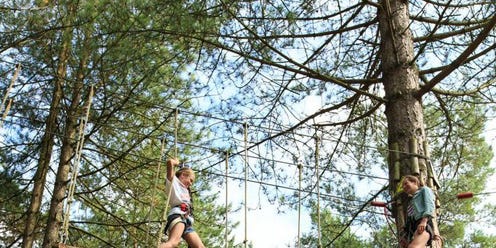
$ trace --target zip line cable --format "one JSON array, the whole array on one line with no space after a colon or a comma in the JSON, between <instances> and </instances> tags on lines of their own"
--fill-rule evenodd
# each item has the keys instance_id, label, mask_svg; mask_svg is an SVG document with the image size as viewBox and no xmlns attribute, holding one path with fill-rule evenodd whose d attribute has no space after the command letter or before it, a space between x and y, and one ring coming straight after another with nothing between
<instances>
[{"instance_id":1,"label":"zip line cable","mask_svg":"<svg viewBox=\"0 0 496 248\"><path fill-rule=\"evenodd\" d=\"M334 169L330 169L329 172L334 172L338 173L351 175L368 178L383 180L390 180L386 177L374 176L369 174L357 173L353 172ZM250 158L258 159L273 163L289 165L295 165L293 163L286 161L276 159L272 159L260 156L247 155ZM183 142L179 142L179 144L186 146L194 147L208 151L213 151L219 153L223 152L219 149L203 146L198 145L190 143ZM136 154L132 154L131 151L126 151L126 153L131 155L134 157L141 159L151 159L148 157ZM8 146L5 142L1 141L0 142L4 147L9 147L9 149L16 149L10 146ZM122 151L117 149L107 148L108 151L112 151L117 152ZM203 168L197 171L201 172L207 171L207 169ZM315 168L311 166L303 165L303 167L310 168ZM22 150L16 150L20 153L22 153ZM198 159L199 161L204 159ZM215 156L214 154L210 156ZM81 175L84 176L86 175Z\"/></svg>"},{"instance_id":2,"label":"zip line cable","mask_svg":"<svg viewBox=\"0 0 496 248\"><path fill-rule=\"evenodd\" d=\"M269 186L273 186L297 191L298 190L293 188L280 185L273 184L271 183L267 183L263 181L261 181L247 180L249 181L258 183L260 185ZM332 170L329 172L335 172L348 174L360 176L367 177L368 175L356 173L352 173L338 170ZM206 171L203 169L198 171L201 173L205 173L214 175L219 176L224 176L221 174ZM269 161L287 164L291 164L284 161L271 160ZM136 155L135 154L136 157L144 159L149 159L149 158ZM381 179L383 180L387 180L387 178L377 177L372 177L375 178ZM229 178L233 178L236 179L238 178L233 176ZM351 200L349 199L341 198L344 200ZM306 167L311 168L313 167L307 166L303 166ZM333 197L330 195L329 195L329 196Z\"/></svg>"},{"instance_id":3,"label":"zip line cable","mask_svg":"<svg viewBox=\"0 0 496 248\"><path fill-rule=\"evenodd\" d=\"M298 192L298 188L282 185L277 184L253 180L251 179L247 179L246 181L251 183L274 187L293 191ZM320 193L321 197L334 198L332 199L343 200L349 202L356 202L362 204L366 201L346 198L341 196L324 193ZM244 177L228 176L227 177L227 178L237 180L244 182L245 181ZM223 173L207 172L204 173L224 177L226 177ZM312 195L316 195L316 193L309 190L302 189L301 192L306 193Z\"/></svg>"},{"instance_id":4,"label":"zip line cable","mask_svg":"<svg viewBox=\"0 0 496 248\"><path fill-rule=\"evenodd\" d=\"M368 175L357 173L352 173L343 171L335 170L330 170L330 172L335 172L342 173L364 177L370 177L384 180L388 180L387 178L377 177L375 177ZM275 160L270 160L266 158L263 159L268 160L272 162L289 164L292 165L292 163L289 163L285 161ZM259 181L260 185L264 185L264 183L263 181ZM183 143L182 144L186 145L190 145L192 144ZM206 149L210 149L212 148L204 147L202 148ZM254 158L261 159L260 157L256 157ZM205 171L204 169L200 172L204 172ZM251 156L249 157L253 157L255 156ZM311 168L310 166L307 167ZM200 146L195 146L198 147ZM141 157L144 158L146 157Z\"/></svg>"}]
</instances>

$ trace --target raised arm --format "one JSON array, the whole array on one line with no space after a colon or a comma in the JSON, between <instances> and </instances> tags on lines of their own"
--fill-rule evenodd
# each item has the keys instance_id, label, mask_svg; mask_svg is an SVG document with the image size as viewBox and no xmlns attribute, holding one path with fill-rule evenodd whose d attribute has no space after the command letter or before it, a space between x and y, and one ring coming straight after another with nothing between
<instances>
[{"instance_id":1,"label":"raised arm","mask_svg":"<svg viewBox=\"0 0 496 248\"><path fill-rule=\"evenodd\" d=\"M167 179L171 182L172 182L175 172L175 171L174 167L179 165L179 160L176 158L170 158L172 159L168 159L166 164L167 168L167 175L166 173Z\"/></svg>"}]
</instances>

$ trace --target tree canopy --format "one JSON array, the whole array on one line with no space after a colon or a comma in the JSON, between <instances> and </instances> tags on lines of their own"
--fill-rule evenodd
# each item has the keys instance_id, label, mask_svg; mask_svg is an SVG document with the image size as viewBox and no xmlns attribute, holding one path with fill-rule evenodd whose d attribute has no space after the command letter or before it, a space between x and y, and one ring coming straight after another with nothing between
<instances>
[{"instance_id":1,"label":"tree canopy","mask_svg":"<svg viewBox=\"0 0 496 248\"><path fill-rule=\"evenodd\" d=\"M446 245L461 246L467 241L482 244L494 238L477 230L472 232L466 226L494 214L494 205L476 213L478 200L453 201L459 191L483 192L487 178L493 173L491 148L483 141L484 122L494 116L495 76L495 43L496 8L492 1L369 0L359 1L151 1L16 1L0 4L0 72L5 99L13 99L9 110L5 100L1 144L1 178L8 190L1 193L2 211L7 217L0 225L7 235L0 241L7 246L23 243L24 248L43 243L47 247L59 242L69 187L76 183L68 243L86 247L109 246L120 247L135 244L154 244L162 219L160 206L164 204L162 160L175 155L194 165L200 180L197 184L200 234L210 246L234 245L234 240L224 241L224 213L244 207L222 205L219 188L230 178L230 182L258 184L265 197L282 211L295 208L300 200L305 208L314 209L317 199L328 222L324 247L347 239L362 245L387 243L402 227L402 204L393 204L391 213L396 227L391 228L369 203L376 199L404 201L408 198L395 194L400 177L415 172L436 190L439 200L438 219L441 235L446 236ZM366 228L374 233L367 242L353 235L349 228ZM17 64L21 66L20 75L9 88ZM230 175L224 175L224 162Z\"/></svg>"}]
</instances>

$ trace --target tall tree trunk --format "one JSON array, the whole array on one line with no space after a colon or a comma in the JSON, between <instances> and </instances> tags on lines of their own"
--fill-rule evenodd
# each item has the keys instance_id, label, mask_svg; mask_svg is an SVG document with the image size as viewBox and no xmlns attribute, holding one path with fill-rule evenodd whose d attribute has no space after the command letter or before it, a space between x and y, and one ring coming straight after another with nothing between
<instances>
[{"instance_id":1,"label":"tall tree trunk","mask_svg":"<svg viewBox=\"0 0 496 248\"><path fill-rule=\"evenodd\" d=\"M27 217L26 224L23 235L23 248L29 248L33 246L35 230L37 225L46 179L54 144L54 138L57 128L57 121L56 121L60 111L60 104L62 97L64 80L66 73L65 69L67 58L69 52L68 45L63 47L59 54L60 61L59 61L56 80L48 117L46 121L45 132L41 142L40 155L38 162L38 167L34 177L34 184L31 197L30 205L27 212Z\"/></svg>"},{"instance_id":2,"label":"tall tree trunk","mask_svg":"<svg viewBox=\"0 0 496 248\"><path fill-rule=\"evenodd\" d=\"M71 45L72 33L72 29L70 28L64 30L62 37L62 44L58 56L58 62L54 85L54 89L48 117L46 123L45 132L41 142L40 152L40 156L38 160L38 167L33 180L34 184L31 197L30 205L27 211L27 217L23 235L23 248L32 248L35 238L35 233L38 223L47 173L50 165L54 142L55 135L57 131L57 118L60 112L60 105L63 94L63 90L67 73L66 69Z\"/></svg>"},{"instance_id":3,"label":"tall tree trunk","mask_svg":"<svg viewBox=\"0 0 496 248\"><path fill-rule=\"evenodd\" d=\"M47 248L52 247L58 247L59 241L59 233L61 226L63 211L63 201L65 197L68 183L70 182L69 176L69 172L74 173L78 171L70 171L71 167L71 160L75 154L75 148L76 144L79 139L77 136L79 130L78 119L83 116L84 109L81 105L82 94L85 74L89 57L90 49L89 45L91 32L87 30L84 35L84 45L82 48L82 56L80 60L79 68L76 77L76 82L73 87L71 104L68 110L59 163L55 181L53 193L50 206L45 235L43 243L43 247ZM91 106L84 106L88 108ZM80 135L85 135L81 133Z\"/></svg>"},{"instance_id":4,"label":"tall tree trunk","mask_svg":"<svg viewBox=\"0 0 496 248\"><path fill-rule=\"evenodd\" d=\"M419 175L425 183L427 173L425 143L426 139L421 98L415 96L419 89L419 74L414 60L413 39L409 27L410 22L409 18L408 1L402 0L381 0L382 8L379 12L379 26L381 37L381 48L383 83L387 101L385 112L388 124L388 144L391 151L389 159L389 175L390 191L395 200L393 207L393 216L395 217L397 230L400 231L404 228L408 197L397 192L397 187L402 176L410 174Z\"/></svg>"},{"instance_id":5,"label":"tall tree trunk","mask_svg":"<svg viewBox=\"0 0 496 248\"><path fill-rule=\"evenodd\" d=\"M76 141L78 112L78 107L81 97L80 87L78 86L74 91L74 93L70 108L67 114L67 119L66 119L64 136L62 144L60 158L57 172L55 180L53 194L51 199L49 213L47 222L47 226L43 243L43 247L58 247L59 239L60 224L62 219L63 200L65 196L70 168L70 161L74 154L74 146Z\"/></svg>"}]
</instances>

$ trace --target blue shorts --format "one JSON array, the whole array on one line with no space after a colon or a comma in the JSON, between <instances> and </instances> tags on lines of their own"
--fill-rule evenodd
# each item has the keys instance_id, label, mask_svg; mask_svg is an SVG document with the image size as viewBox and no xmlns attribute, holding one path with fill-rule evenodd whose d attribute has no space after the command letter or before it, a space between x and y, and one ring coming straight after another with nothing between
<instances>
[{"instance_id":1,"label":"blue shorts","mask_svg":"<svg viewBox=\"0 0 496 248\"><path fill-rule=\"evenodd\" d=\"M191 222L188 218L183 215L177 214L172 214L167 217L167 222L166 226L164 230L164 233L167 235L174 225L178 223L184 223L185 227L184 232L183 230L182 236L183 236L190 233L195 232L192 226Z\"/></svg>"}]
</instances>

